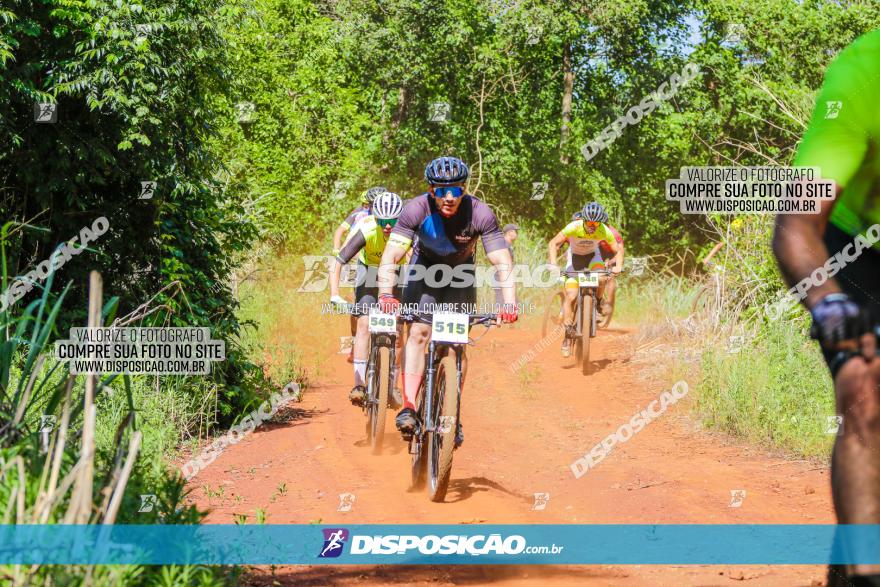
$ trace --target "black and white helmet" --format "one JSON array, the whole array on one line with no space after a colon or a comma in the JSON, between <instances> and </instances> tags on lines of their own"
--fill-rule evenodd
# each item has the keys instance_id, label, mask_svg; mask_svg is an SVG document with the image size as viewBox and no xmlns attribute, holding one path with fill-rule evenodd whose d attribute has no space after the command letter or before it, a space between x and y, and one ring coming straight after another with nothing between
<instances>
[{"instance_id":1,"label":"black and white helmet","mask_svg":"<svg viewBox=\"0 0 880 587\"><path fill-rule=\"evenodd\" d=\"M375 218L385 220L399 218L403 207L403 202L398 194L386 191L377 196L373 201L372 206L372 213Z\"/></svg>"},{"instance_id":2,"label":"black and white helmet","mask_svg":"<svg viewBox=\"0 0 880 587\"><path fill-rule=\"evenodd\" d=\"M387 192L387 188L380 186L375 186L364 191L362 195L363 202L372 203L378 195L382 193Z\"/></svg>"},{"instance_id":3,"label":"black and white helmet","mask_svg":"<svg viewBox=\"0 0 880 587\"><path fill-rule=\"evenodd\" d=\"M582 211L582 215L585 220L588 221L607 223L608 219L608 216L603 206L596 202L589 202L584 207Z\"/></svg>"}]
</instances>

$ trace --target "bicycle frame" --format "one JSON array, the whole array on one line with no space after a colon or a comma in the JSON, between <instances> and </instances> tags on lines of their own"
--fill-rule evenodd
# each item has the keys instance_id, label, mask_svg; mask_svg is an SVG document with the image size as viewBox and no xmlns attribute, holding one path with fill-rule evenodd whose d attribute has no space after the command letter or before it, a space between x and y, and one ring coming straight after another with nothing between
<instances>
[{"instance_id":1,"label":"bicycle frame","mask_svg":"<svg viewBox=\"0 0 880 587\"><path fill-rule=\"evenodd\" d=\"M582 337L584 335L582 326L583 320L579 319L583 311L583 298L589 294L592 298L592 312L594 315L590 317L590 329L589 336L593 338L596 334L597 324L596 318L599 286L587 286L579 285L578 295L576 299L575 314L575 325L578 336ZM566 276L576 278L581 274L587 274L594 273L608 277L612 275L610 268L598 271L590 270L581 270L565 272Z\"/></svg>"},{"instance_id":2,"label":"bicycle frame","mask_svg":"<svg viewBox=\"0 0 880 587\"><path fill-rule=\"evenodd\" d=\"M465 344L437 343L432 340L429 344L426 353L426 367L424 376L425 388L421 403L422 409L419 411L424 413L421 429L416 431L414 436L418 435L421 439L426 432L436 432L434 409L434 389L436 377L440 362L451 350L455 353L456 375L457 387L456 391L460 401L461 391L462 357ZM456 415L456 423L460 414L460 402L459 411Z\"/></svg>"},{"instance_id":3,"label":"bicycle frame","mask_svg":"<svg viewBox=\"0 0 880 587\"><path fill-rule=\"evenodd\" d=\"M412 455L412 486L416 490L429 480L429 494L432 501L442 501L447 491L452 463L452 452L455 448L454 437L460 422L463 360L467 342L437 342L432 335L425 352L425 368L418 408L417 427L409 438L408 452ZM486 314L482 315L469 315L468 319L471 326L495 319L495 315ZM418 315L410 315L404 319L428 323L433 323ZM444 417L454 417L453 428L444 428ZM453 380L451 371L454 367L456 373ZM455 401L454 411L450 403L451 399ZM442 397L438 386L443 386ZM454 385L456 390L450 389Z\"/></svg>"},{"instance_id":4,"label":"bicycle frame","mask_svg":"<svg viewBox=\"0 0 880 587\"><path fill-rule=\"evenodd\" d=\"M370 346L368 354L368 362L366 376L366 382L372 381L376 374L376 364L375 357L378 352L379 347L389 347L389 375L392 379L389 383L389 390L393 389L393 378L395 362L396 362L397 333L392 334L388 333L370 333ZM362 408L366 411L372 406L376 404L375 389L368 386L368 392L366 400Z\"/></svg>"}]
</instances>

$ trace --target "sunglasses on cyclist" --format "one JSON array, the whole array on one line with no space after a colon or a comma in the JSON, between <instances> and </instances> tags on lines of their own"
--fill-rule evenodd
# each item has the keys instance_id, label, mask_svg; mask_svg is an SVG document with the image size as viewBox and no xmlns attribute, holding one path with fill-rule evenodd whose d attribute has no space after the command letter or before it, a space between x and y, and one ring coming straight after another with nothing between
<instances>
[{"instance_id":1,"label":"sunglasses on cyclist","mask_svg":"<svg viewBox=\"0 0 880 587\"><path fill-rule=\"evenodd\" d=\"M382 228L390 227L394 227L396 225L398 218L392 218L390 219L376 219L377 224Z\"/></svg>"},{"instance_id":2,"label":"sunglasses on cyclist","mask_svg":"<svg viewBox=\"0 0 880 587\"><path fill-rule=\"evenodd\" d=\"M464 192L464 188L459 186L453 186L449 187L434 187L434 196L438 198L444 198L448 195L452 195L454 198L458 198L462 196Z\"/></svg>"}]
</instances>

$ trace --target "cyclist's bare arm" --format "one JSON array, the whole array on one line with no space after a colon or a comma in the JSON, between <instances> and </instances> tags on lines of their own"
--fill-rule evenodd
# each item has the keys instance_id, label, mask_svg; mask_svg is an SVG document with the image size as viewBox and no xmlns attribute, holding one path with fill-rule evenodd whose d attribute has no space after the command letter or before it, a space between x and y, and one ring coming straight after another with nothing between
<instances>
[{"instance_id":1,"label":"cyclist's bare arm","mask_svg":"<svg viewBox=\"0 0 880 587\"><path fill-rule=\"evenodd\" d=\"M487 253L487 258L493 265L497 271L496 275L502 292L502 297L504 304L516 304L515 291L511 279L513 273L512 258L508 249L504 248Z\"/></svg>"},{"instance_id":2,"label":"cyclist's bare arm","mask_svg":"<svg viewBox=\"0 0 880 587\"><path fill-rule=\"evenodd\" d=\"M836 200L821 200L819 214L781 214L776 216L772 247L785 282L791 287L805 280L807 284L805 304L809 310L826 295L841 292L839 285L832 277L820 285L813 286L810 276L817 267L821 267L830 255L823 241L823 235L834 204ZM837 196L841 195L838 185Z\"/></svg>"},{"instance_id":3,"label":"cyclist's bare arm","mask_svg":"<svg viewBox=\"0 0 880 587\"><path fill-rule=\"evenodd\" d=\"M617 255L622 252L622 246L618 244L616 240L612 240L612 241L607 243L611 252L614 256L616 261Z\"/></svg>"},{"instance_id":4,"label":"cyclist's bare arm","mask_svg":"<svg viewBox=\"0 0 880 587\"><path fill-rule=\"evenodd\" d=\"M561 230L548 244L548 264L556 266L557 264L557 254L560 246L567 242L567 238Z\"/></svg>"},{"instance_id":5,"label":"cyclist's bare arm","mask_svg":"<svg viewBox=\"0 0 880 587\"><path fill-rule=\"evenodd\" d=\"M622 242L619 245L619 250L615 254L612 261L618 274L623 267L625 258L625 246Z\"/></svg>"},{"instance_id":6,"label":"cyclist's bare arm","mask_svg":"<svg viewBox=\"0 0 880 587\"><path fill-rule=\"evenodd\" d=\"M378 283L380 295L385 294L391 294L396 280L396 269L399 262L407 252L407 248L394 244L389 242L385 247L380 263L378 273Z\"/></svg>"},{"instance_id":7,"label":"cyclist's bare arm","mask_svg":"<svg viewBox=\"0 0 880 587\"><path fill-rule=\"evenodd\" d=\"M822 298L829 294L843 292L834 278L830 278L820 285L815 285L810 276L816 268L821 267L830 256L822 237L836 199L820 201L820 214L777 215L773 240L773 250L785 282L790 286L796 287L803 282L802 290L807 293L803 304L811 310ZM876 349L876 340L872 333L867 333L858 341L858 345L866 359L872 359ZM855 342L842 342L838 348L854 347ZM840 196L840 187L837 185L836 196Z\"/></svg>"},{"instance_id":8,"label":"cyclist's bare arm","mask_svg":"<svg viewBox=\"0 0 880 587\"><path fill-rule=\"evenodd\" d=\"M339 226L334 233L333 238L333 246L334 250L339 250L341 247L344 235L350 229L344 223L339 225Z\"/></svg>"},{"instance_id":9,"label":"cyclist's bare arm","mask_svg":"<svg viewBox=\"0 0 880 587\"><path fill-rule=\"evenodd\" d=\"M330 290L331 298L335 297L340 295L339 288L339 284L341 277L342 268L342 264L338 262L334 262L332 270L330 276Z\"/></svg>"}]
</instances>

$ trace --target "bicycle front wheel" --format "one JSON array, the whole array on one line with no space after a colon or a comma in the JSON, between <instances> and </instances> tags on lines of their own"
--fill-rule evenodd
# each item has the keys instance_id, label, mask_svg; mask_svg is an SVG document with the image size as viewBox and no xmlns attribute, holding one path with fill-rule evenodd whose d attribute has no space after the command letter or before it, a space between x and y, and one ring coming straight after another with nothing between
<instances>
[{"instance_id":1,"label":"bicycle front wheel","mask_svg":"<svg viewBox=\"0 0 880 587\"><path fill-rule=\"evenodd\" d=\"M588 293L582 296L581 323L581 331L582 335L580 339L582 342L581 366L583 375L588 375L590 371L590 341L595 332L594 310L593 297Z\"/></svg>"},{"instance_id":2,"label":"bicycle front wheel","mask_svg":"<svg viewBox=\"0 0 880 587\"><path fill-rule=\"evenodd\" d=\"M459 410L458 375L454 356L447 356L441 360L437 373L435 398L439 409L435 411L436 417L434 430L428 434L428 471L430 500L436 502L442 502L446 495L451 475L455 435L457 430Z\"/></svg>"},{"instance_id":3,"label":"bicycle front wheel","mask_svg":"<svg viewBox=\"0 0 880 587\"><path fill-rule=\"evenodd\" d=\"M390 351L388 347L380 346L376 355L375 376L376 381L374 385L375 397L371 396L370 401L375 402L371 406L371 445L373 454L377 455L381 454L385 431L388 400L390 391L389 387L390 379Z\"/></svg>"},{"instance_id":4,"label":"bicycle front wheel","mask_svg":"<svg viewBox=\"0 0 880 587\"><path fill-rule=\"evenodd\" d=\"M366 417L365 424L365 433L368 441L372 444L372 437L374 429L375 413L375 401L378 385L378 368L377 364L378 354L378 346L371 345L366 371L366 390L363 405Z\"/></svg>"},{"instance_id":5,"label":"bicycle front wheel","mask_svg":"<svg viewBox=\"0 0 880 587\"><path fill-rule=\"evenodd\" d=\"M428 448L428 444L426 440L427 435L420 430L412 438L410 446L410 452L412 457L411 472L411 490L419 490L424 487L426 479L426 469ZM425 412L424 408L425 389L423 377L418 396L420 399L417 411L420 419L424 423L424 416Z\"/></svg>"}]
</instances>

